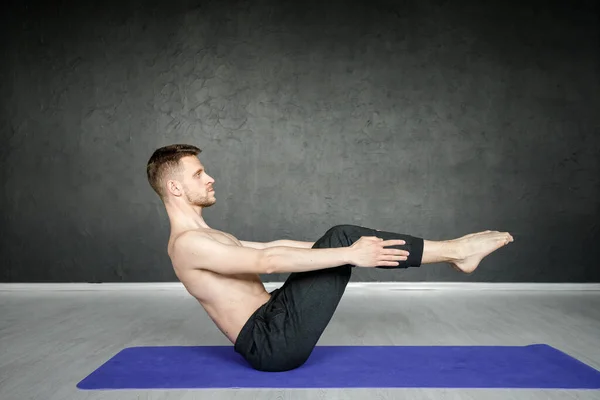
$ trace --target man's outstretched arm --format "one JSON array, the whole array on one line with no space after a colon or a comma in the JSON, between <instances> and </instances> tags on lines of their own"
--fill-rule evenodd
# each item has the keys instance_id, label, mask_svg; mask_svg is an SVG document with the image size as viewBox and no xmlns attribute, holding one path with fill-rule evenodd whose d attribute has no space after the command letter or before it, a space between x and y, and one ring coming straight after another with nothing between
<instances>
[{"instance_id":1,"label":"man's outstretched arm","mask_svg":"<svg viewBox=\"0 0 600 400\"><path fill-rule=\"evenodd\" d=\"M293 240L277 240L271 242L263 243L259 243L265 246L261 249L272 247L282 246L285 247L306 248L311 249L316 242L297 241ZM381 230L376 230L379 231Z\"/></svg>"},{"instance_id":2,"label":"man's outstretched arm","mask_svg":"<svg viewBox=\"0 0 600 400\"><path fill-rule=\"evenodd\" d=\"M264 249L272 247L282 246L285 247L306 248L311 249L315 242L309 242L289 240L277 240L273 241L264 243L262 242L240 241L243 246L252 248L257 249Z\"/></svg>"},{"instance_id":3,"label":"man's outstretched arm","mask_svg":"<svg viewBox=\"0 0 600 400\"><path fill-rule=\"evenodd\" d=\"M306 248L311 249L314 244L314 242L299 241L291 240L276 240L271 242L265 243L266 247L264 248L281 246L285 247Z\"/></svg>"}]
</instances>

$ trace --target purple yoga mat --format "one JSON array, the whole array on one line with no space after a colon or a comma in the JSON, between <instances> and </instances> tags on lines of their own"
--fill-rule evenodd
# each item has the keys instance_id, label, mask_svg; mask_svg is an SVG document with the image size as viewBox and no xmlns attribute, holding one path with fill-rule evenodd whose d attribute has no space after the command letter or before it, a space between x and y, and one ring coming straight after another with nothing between
<instances>
[{"instance_id":1,"label":"purple yoga mat","mask_svg":"<svg viewBox=\"0 0 600 400\"><path fill-rule=\"evenodd\" d=\"M234 351L232 346L214 346L134 347L124 349L80 382L77 387L81 389L150 389L229 388L396 388L416 387L459 388L519 388L600 389L600 372L554 348L543 344L525 346L317 346L305 364L294 370L283 372L263 372L252 369L242 357Z\"/></svg>"}]
</instances>

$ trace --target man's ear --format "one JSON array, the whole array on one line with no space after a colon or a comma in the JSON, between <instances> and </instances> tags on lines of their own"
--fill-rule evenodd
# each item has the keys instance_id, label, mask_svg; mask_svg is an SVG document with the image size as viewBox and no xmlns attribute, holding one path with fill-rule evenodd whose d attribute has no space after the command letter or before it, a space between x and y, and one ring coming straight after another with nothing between
<instances>
[{"instance_id":1,"label":"man's ear","mask_svg":"<svg viewBox=\"0 0 600 400\"><path fill-rule=\"evenodd\" d=\"M169 180L167 183L167 190L174 195L178 197L182 195L182 188L180 182L173 180Z\"/></svg>"}]
</instances>

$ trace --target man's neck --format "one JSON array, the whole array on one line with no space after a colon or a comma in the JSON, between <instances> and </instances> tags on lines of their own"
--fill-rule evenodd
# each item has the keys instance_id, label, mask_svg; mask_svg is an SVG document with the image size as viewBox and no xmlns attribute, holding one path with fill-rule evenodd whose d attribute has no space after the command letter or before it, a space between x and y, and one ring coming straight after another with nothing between
<instances>
[{"instance_id":1,"label":"man's neck","mask_svg":"<svg viewBox=\"0 0 600 400\"><path fill-rule=\"evenodd\" d=\"M199 229L203 228L207 229L211 229L204 220L202 216L202 207L180 206L169 204L165 205L170 222L172 232L194 229Z\"/></svg>"}]
</instances>

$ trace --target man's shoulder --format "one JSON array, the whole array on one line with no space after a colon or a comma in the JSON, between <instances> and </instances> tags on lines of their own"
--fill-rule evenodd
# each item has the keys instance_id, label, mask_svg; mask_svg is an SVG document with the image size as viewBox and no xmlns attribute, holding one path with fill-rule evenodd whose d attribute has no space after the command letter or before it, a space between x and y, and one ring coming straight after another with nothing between
<instances>
[{"instance_id":1,"label":"man's shoulder","mask_svg":"<svg viewBox=\"0 0 600 400\"><path fill-rule=\"evenodd\" d=\"M199 229L193 229L185 230L172 234L171 237L170 241L174 243L175 242L184 237L187 238L193 237L196 238L204 238L211 239L211 237L209 233L206 229L201 228Z\"/></svg>"},{"instance_id":2,"label":"man's shoulder","mask_svg":"<svg viewBox=\"0 0 600 400\"><path fill-rule=\"evenodd\" d=\"M215 238L211 234L209 230L205 229L189 229L184 231L178 232L172 235L169 241L170 248L174 248L176 244L191 242L204 242L215 241Z\"/></svg>"},{"instance_id":3,"label":"man's shoulder","mask_svg":"<svg viewBox=\"0 0 600 400\"><path fill-rule=\"evenodd\" d=\"M184 251L193 243L209 243L215 239L204 229L192 229L175 233L170 237L168 245L168 252L171 257Z\"/></svg>"}]
</instances>

